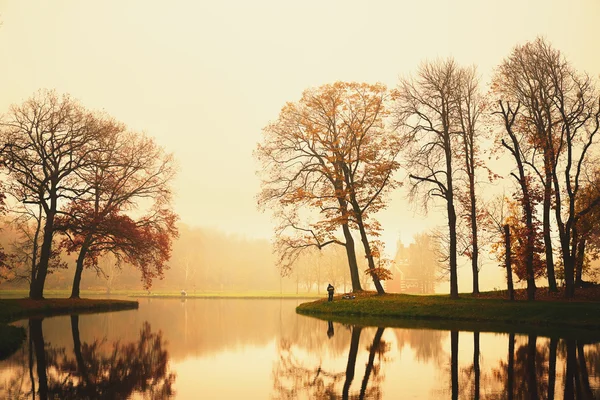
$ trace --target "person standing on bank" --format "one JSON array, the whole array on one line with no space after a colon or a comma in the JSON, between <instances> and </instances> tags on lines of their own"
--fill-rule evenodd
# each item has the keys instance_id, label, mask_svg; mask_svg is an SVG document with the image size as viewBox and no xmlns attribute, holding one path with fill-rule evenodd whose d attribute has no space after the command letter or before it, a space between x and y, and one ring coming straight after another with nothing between
<instances>
[{"instance_id":1,"label":"person standing on bank","mask_svg":"<svg viewBox=\"0 0 600 400\"><path fill-rule=\"evenodd\" d=\"M329 302L333 301L334 287L330 284L329 283L327 288L328 294L328 302Z\"/></svg>"}]
</instances>

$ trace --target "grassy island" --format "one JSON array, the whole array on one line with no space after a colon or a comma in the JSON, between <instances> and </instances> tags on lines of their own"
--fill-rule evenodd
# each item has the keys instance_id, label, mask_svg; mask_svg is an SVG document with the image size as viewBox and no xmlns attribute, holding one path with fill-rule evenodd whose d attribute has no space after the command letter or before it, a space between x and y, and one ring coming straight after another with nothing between
<instances>
[{"instance_id":1,"label":"grassy island","mask_svg":"<svg viewBox=\"0 0 600 400\"><path fill-rule=\"evenodd\" d=\"M103 311L112 311L138 308L138 301L103 299L65 299L53 298L44 300L16 299L0 299L0 359L6 358L20 347L26 335L24 328L7 325L10 322L25 318L37 317L41 318L43 317L77 313L89 313Z\"/></svg>"},{"instance_id":2,"label":"grassy island","mask_svg":"<svg viewBox=\"0 0 600 400\"><path fill-rule=\"evenodd\" d=\"M526 332L542 330L551 334L559 331L563 334L568 331L577 332L579 336L600 336L600 302L595 297L583 296L570 301L564 301L557 295L550 296L541 294L540 300L531 302L523 300L509 301L499 297L494 291L477 296L462 294L458 300L444 295L425 295L387 294L379 296L374 293L366 292L356 295L356 299L345 299L337 295L332 303L324 299L301 304L296 308L299 314L312 315L321 319L360 325L409 327L510 332Z\"/></svg>"}]
</instances>

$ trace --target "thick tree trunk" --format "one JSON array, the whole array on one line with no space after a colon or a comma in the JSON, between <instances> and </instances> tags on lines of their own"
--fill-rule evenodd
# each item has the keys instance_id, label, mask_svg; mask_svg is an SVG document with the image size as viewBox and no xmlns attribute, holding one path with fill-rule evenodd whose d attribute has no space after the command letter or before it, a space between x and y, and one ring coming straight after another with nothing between
<instances>
[{"instance_id":1,"label":"thick tree trunk","mask_svg":"<svg viewBox=\"0 0 600 400\"><path fill-rule=\"evenodd\" d=\"M363 290L361 286L357 260L356 257L354 240L347 224L343 224L342 228L346 244L345 247L347 255L349 265L352 288L353 292L359 292Z\"/></svg>"},{"instance_id":2,"label":"thick tree trunk","mask_svg":"<svg viewBox=\"0 0 600 400\"><path fill-rule=\"evenodd\" d=\"M51 254L51 250L54 231L54 227L55 205L54 208L47 212L43 236L43 242L41 248L40 258L37 266L35 275L30 284L30 290L29 297L36 300L43 299L43 294L46 276L47 276L49 262Z\"/></svg>"},{"instance_id":3,"label":"thick tree trunk","mask_svg":"<svg viewBox=\"0 0 600 400\"><path fill-rule=\"evenodd\" d=\"M352 327L351 342L349 352L345 378L342 395L342 399L346 400L349 399L349 389L354 377L355 372L355 368L359 344L362 327L354 326Z\"/></svg>"},{"instance_id":4,"label":"thick tree trunk","mask_svg":"<svg viewBox=\"0 0 600 400\"><path fill-rule=\"evenodd\" d=\"M70 298L75 299L80 299L80 286L82 274L84 267L84 263L89 247L91 241L91 237L87 236L84 241L81 247L76 263L76 268L74 276L72 288L72 292Z\"/></svg>"},{"instance_id":5,"label":"thick tree trunk","mask_svg":"<svg viewBox=\"0 0 600 400\"><path fill-rule=\"evenodd\" d=\"M368 263L369 270L374 272L375 266L374 261L370 246L362 218L360 215L357 215L357 220L361 237L361 241L362 241ZM378 276L373 272L370 273L372 278L378 294L385 294L385 291Z\"/></svg>"},{"instance_id":6,"label":"thick tree trunk","mask_svg":"<svg viewBox=\"0 0 600 400\"><path fill-rule=\"evenodd\" d=\"M507 288L508 292L509 300L514 300L514 292L512 274L512 265L511 250L510 225L504 225L505 243L505 263L507 282Z\"/></svg>"}]
</instances>

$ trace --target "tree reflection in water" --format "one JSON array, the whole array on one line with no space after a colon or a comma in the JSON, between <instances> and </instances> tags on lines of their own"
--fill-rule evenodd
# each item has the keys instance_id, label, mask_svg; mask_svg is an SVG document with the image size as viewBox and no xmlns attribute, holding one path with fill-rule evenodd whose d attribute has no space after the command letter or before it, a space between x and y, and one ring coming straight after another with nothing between
<instances>
[{"instance_id":1,"label":"tree reflection in water","mask_svg":"<svg viewBox=\"0 0 600 400\"><path fill-rule=\"evenodd\" d=\"M377 328L370 345L366 346L368 357L360 387L352 393L350 389L355 377L356 364L360 349L360 340L363 328L359 326L348 326L351 332L350 341L345 371L335 372L324 370L321 360L316 361L314 365L306 365L306 361L294 354L294 344L287 340L282 340L279 345L279 358L273 372L274 380L275 398L282 399L295 399L301 397L316 399L380 399L382 395L380 386L384 377L381 367L381 363L386 360L385 355L389 350L389 346L382 338L385 327ZM334 334L333 325L329 321L327 332L329 339Z\"/></svg>"},{"instance_id":2,"label":"tree reflection in water","mask_svg":"<svg viewBox=\"0 0 600 400\"><path fill-rule=\"evenodd\" d=\"M73 352L67 352L65 348L53 348L50 343L45 343L42 328L42 319L29 319L29 344L28 357L21 357L22 373L16 375L4 388L0 388L0 395L15 399L27 398L54 399L126 399L135 393L141 393L145 398L160 399L170 398L174 395L173 386L176 376L168 371L168 355L161 332L154 333L147 321L143 326L136 341L128 343L115 342L109 345L105 340L95 340L90 343L82 343L79 334L79 318L75 314L71 318L71 329L73 341ZM28 371L29 379L24 379Z\"/></svg>"},{"instance_id":3,"label":"tree reflection in water","mask_svg":"<svg viewBox=\"0 0 600 400\"><path fill-rule=\"evenodd\" d=\"M551 400L558 398L577 400L600 399L600 389L597 382L594 388L590 383L590 376L598 378L600 355L600 347L598 343L587 346L587 352L584 348L585 343L574 339L565 339L551 338L548 343L538 345L538 338L534 335L529 335L526 344L521 344L515 352L515 335L510 333L508 344L509 348L507 362L500 361L499 367L493 369L493 375L497 382L502 385L504 390L490 398L511 400L515 399L546 399ZM564 390L561 396L556 394L557 364L559 372L562 372L562 386Z\"/></svg>"}]
</instances>

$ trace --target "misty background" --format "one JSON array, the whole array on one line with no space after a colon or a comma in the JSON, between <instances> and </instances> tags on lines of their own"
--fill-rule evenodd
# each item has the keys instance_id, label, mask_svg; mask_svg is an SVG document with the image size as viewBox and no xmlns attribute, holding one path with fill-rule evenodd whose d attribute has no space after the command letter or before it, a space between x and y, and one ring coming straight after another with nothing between
<instances>
[{"instance_id":1,"label":"misty background","mask_svg":"<svg viewBox=\"0 0 600 400\"><path fill-rule=\"evenodd\" d=\"M273 226L270 214L257 211L256 200L260 182L255 173L261 167L252 155L264 127L276 117L285 102L298 100L304 89L336 81L381 82L393 89L400 78L414 72L423 60L452 56L462 65L477 64L483 88L487 87L493 70L513 47L541 35L562 51L577 69L595 74L600 70L600 53L596 52L600 3L591 0L566 3L557 1L506 1L495 4L477 1L371 2L345 1L286 3L274 1L188 2L108 1L91 3L74 1L48 2L0 1L0 49L4 62L0 63L0 111L5 112L11 104L19 104L40 88L56 89L60 93L69 93L91 109L102 109L134 130L145 132L176 157L180 169L174 184L174 211L180 215L179 236L164 280L155 282L152 290L223 291L263 290L293 292L318 291L306 281L323 279L321 294L329 278L342 290L345 276L337 270L335 250L324 252L317 261L308 259L296 275L281 279L271 249ZM378 214L388 257L395 258L399 239L406 246L420 233L444 225L443 210L431 209L427 216L417 212L406 200L406 186L392 193L388 208ZM105 261L109 279L86 270L81 288L117 288L138 289L142 287L137 270L112 270L110 258ZM482 291L503 285L503 271L484 249L480 281ZM68 287L72 273L57 271L48 278L48 289ZM466 259L459 262L459 291L468 291L471 273ZM2 230L0 241L8 250L12 235L9 227ZM505 179L482 191L497 192L507 183ZM435 291L447 293L447 283L438 283ZM407 172L399 171L401 181Z\"/></svg>"}]
</instances>

